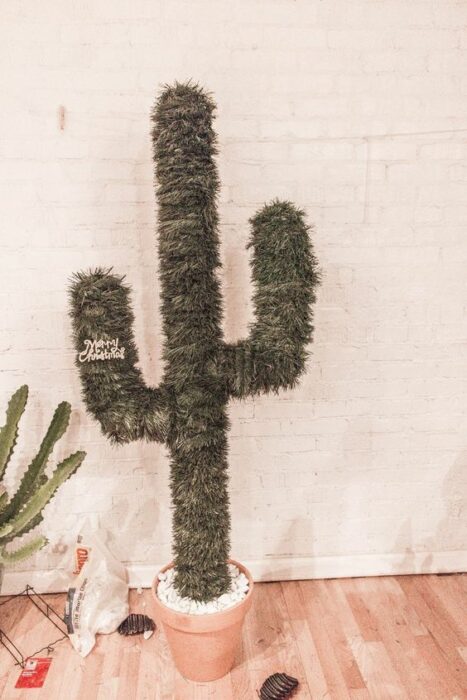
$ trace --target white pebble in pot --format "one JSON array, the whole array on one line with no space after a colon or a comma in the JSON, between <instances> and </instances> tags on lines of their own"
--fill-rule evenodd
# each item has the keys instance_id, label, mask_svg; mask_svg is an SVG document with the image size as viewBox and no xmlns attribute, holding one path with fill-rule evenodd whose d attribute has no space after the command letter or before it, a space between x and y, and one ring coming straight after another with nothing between
<instances>
[{"instance_id":1,"label":"white pebble in pot","mask_svg":"<svg viewBox=\"0 0 467 700\"><path fill-rule=\"evenodd\" d=\"M178 612L187 613L196 615L211 614L227 609L235 605L245 598L248 593L249 587L249 583L247 578L235 565L229 564L229 573L231 577L231 586L228 592L209 602L204 602L194 601L189 598L181 597L176 590L174 586L175 571L173 568L159 574L158 576L157 595L161 602L169 608Z\"/></svg>"}]
</instances>

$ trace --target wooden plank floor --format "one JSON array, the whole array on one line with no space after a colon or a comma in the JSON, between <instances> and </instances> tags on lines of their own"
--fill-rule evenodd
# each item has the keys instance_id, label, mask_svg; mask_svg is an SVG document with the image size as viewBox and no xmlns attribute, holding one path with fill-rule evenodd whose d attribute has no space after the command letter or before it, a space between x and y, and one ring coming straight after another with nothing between
<instances>
[{"instance_id":1,"label":"wooden plank floor","mask_svg":"<svg viewBox=\"0 0 467 700\"><path fill-rule=\"evenodd\" d=\"M140 638L123 638L116 634L99 637L97 646L86 659L80 659L66 639L57 647L45 686L40 690L18 690L14 688L18 672L7 652L0 647L0 699L5 700L155 700L254 700L265 677L279 670L300 678L300 690L294 697L301 700L389 700L393 698L408 700L464 700L467 696L467 575L436 576L428 575L257 584L253 608L248 616L238 662L231 674L220 681L209 684L188 683L174 670L163 634L159 630L148 642ZM25 600L16 600L0 608L1 626L26 652L32 652L55 637L48 626ZM131 591L132 611L151 613L149 590L140 595ZM49 602L59 610L63 607L64 595L47 596Z\"/></svg>"}]
</instances>

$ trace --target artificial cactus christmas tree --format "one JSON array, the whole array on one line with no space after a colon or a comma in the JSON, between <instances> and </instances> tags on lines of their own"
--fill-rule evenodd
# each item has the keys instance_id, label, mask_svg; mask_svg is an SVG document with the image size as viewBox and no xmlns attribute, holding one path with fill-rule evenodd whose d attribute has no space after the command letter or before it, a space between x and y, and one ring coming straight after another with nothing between
<instances>
[{"instance_id":1,"label":"artificial cactus christmas tree","mask_svg":"<svg viewBox=\"0 0 467 700\"><path fill-rule=\"evenodd\" d=\"M209 601L228 590L230 583L228 568L230 526L227 463L227 403L232 396L241 398L294 386L305 367L306 347L312 336L312 306L319 277L303 213L289 202L273 201L251 219L255 318L248 339L230 345L224 342L222 332L222 304L217 271L220 266L217 203L219 181L215 162L216 136L211 123L215 106L209 95L195 84L176 84L163 90L153 111L153 143L158 207L160 267L162 295L164 377L159 389L145 386L139 368L128 289L122 278L102 269L76 275L71 288L71 312L85 403L108 437L118 444L140 439L164 442L170 450L174 549L177 591L197 601Z\"/></svg>"},{"instance_id":2,"label":"artificial cactus christmas tree","mask_svg":"<svg viewBox=\"0 0 467 700\"><path fill-rule=\"evenodd\" d=\"M73 474L81 464L85 456L84 451L76 452L60 462L51 476L45 474L48 460L55 444L64 434L68 426L71 408L69 403L63 402L58 405L48 429L36 455L27 468L15 493L10 498L6 489L1 484L17 441L19 421L25 409L28 396L28 388L25 384L13 394L8 405L5 425L0 430L0 569L3 565L15 563L27 557L45 545L47 540L41 536L14 550L7 549L7 545L15 539L29 532L43 520L42 511L61 484Z\"/></svg>"}]
</instances>

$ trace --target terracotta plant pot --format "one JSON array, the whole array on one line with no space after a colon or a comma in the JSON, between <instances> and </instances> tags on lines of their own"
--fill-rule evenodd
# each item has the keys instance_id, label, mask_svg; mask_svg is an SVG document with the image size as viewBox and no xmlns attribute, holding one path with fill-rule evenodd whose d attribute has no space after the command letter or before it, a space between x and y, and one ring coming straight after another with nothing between
<instances>
[{"instance_id":1,"label":"terracotta plant pot","mask_svg":"<svg viewBox=\"0 0 467 700\"><path fill-rule=\"evenodd\" d=\"M248 593L244 599L230 608L216 613L197 615L177 612L164 605L157 595L158 576L154 581L152 587L154 606L154 616L157 622L164 630L176 667L186 679L201 682L213 681L226 675L233 668L235 655L240 642L243 623L252 602L253 582L250 572L238 562L230 560L248 578L249 586ZM163 572L172 567L172 563L160 570Z\"/></svg>"}]
</instances>

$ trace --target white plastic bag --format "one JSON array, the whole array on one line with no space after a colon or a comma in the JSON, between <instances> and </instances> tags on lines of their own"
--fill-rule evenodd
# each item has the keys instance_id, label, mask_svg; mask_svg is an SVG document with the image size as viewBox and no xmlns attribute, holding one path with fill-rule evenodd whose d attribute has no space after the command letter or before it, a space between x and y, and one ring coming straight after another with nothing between
<instances>
[{"instance_id":1,"label":"white plastic bag","mask_svg":"<svg viewBox=\"0 0 467 700\"><path fill-rule=\"evenodd\" d=\"M78 536L75 551L76 570L78 574L68 592L65 614L65 619L72 644L82 657L87 656L95 645L95 634L111 634L129 614L127 573L125 567L116 560L96 534L87 524Z\"/></svg>"}]
</instances>

